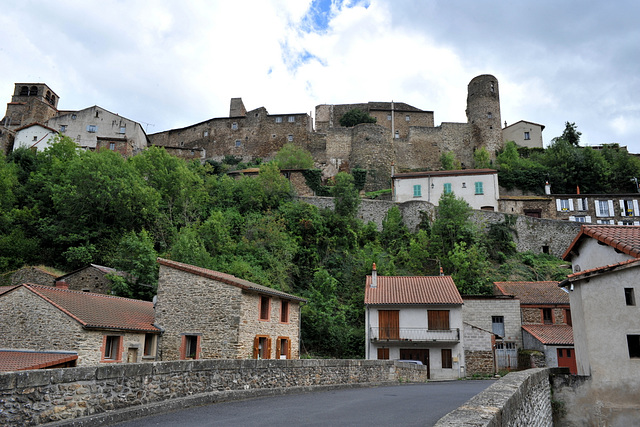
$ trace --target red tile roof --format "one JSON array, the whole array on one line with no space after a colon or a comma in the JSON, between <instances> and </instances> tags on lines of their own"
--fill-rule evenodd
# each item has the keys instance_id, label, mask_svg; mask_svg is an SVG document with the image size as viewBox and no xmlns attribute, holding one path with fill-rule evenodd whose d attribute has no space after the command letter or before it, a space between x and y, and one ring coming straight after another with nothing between
<instances>
[{"instance_id":1,"label":"red tile roof","mask_svg":"<svg viewBox=\"0 0 640 427\"><path fill-rule=\"evenodd\" d=\"M520 299L520 303L524 305L529 304L569 304L569 298L568 294L558 287L559 282L553 281L538 281L534 282L515 281L511 282L494 282L495 288L495 293L505 295L513 295Z\"/></svg>"},{"instance_id":2,"label":"red tile roof","mask_svg":"<svg viewBox=\"0 0 640 427\"><path fill-rule=\"evenodd\" d=\"M23 284L13 288L24 287L76 320L86 328L113 329L144 332L161 332L158 328L154 326L154 310L152 302L124 298L99 294L89 293L33 284ZM5 291L4 295L9 294Z\"/></svg>"},{"instance_id":3,"label":"red tile roof","mask_svg":"<svg viewBox=\"0 0 640 427\"><path fill-rule=\"evenodd\" d=\"M451 276L377 276L377 287L371 287L372 276L366 276L365 299L365 304L391 304L395 305L400 304L463 304L462 298Z\"/></svg>"},{"instance_id":4,"label":"red tile roof","mask_svg":"<svg viewBox=\"0 0 640 427\"><path fill-rule=\"evenodd\" d=\"M640 258L640 226L636 226L596 225L582 225L580 231L563 255L563 259L568 260L572 251L579 241L587 237L591 237L624 253L636 258Z\"/></svg>"},{"instance_id":5,"label":"red tile roof","mask_svg":"<svg viewBox=\"0 0 640 427\"><path fill-rule=\"evenodd\" d=\"M522 325L522 328L529 333L543 344L548 345L573 345L574 343L572 327L567 325L538 325L528 324L526 325Z\"/></svg>"},{"instance_id":6,"label":"red tile roof","mask_svg":"<svg viewBox=\"0 0 640 427\"><path fill-rule=\"evenodd\" d=\"M14 286L4 286L0 287L0 295L1 295L14 289L18 286L16 285Z\"/></svg>"},{"instance_id":7,"label":"red tile roof","mask_svg":"<svg viewBox=\"0 0 640 427\"><path fill-rule=\"evenodd\" d=\"M68 362L78 359L77 353L67 352L43 352L23 350L0 350L0 371L15 371L37 369L41 369L62 364Z\"/></svg>"},{"instance_id":8,"label":"red tile roof","mask_svg":"<svg viewBox=\"0 0 640 427\"><path fill-rule=\"evenodd\" d=\"M582 279L622 268L629 267L633 267L640 266L640 259L630 259L617 263L594 268L574 273L567 276L568 281L572 281Z\"/></svg>"},{"instance_id":9,"label":"red tile roof","mask_svg":"<svg viewBox=\"0 0 640 427\"><path fill-rule=\"evenodd\" d=\"M276 296L285 299L306 302L306 299L296 296L248 281L236 277L232 275L208 269L174 261L168 259L158 258L157 260L159 264L189 273L238 287L245 290Z\"/></svg>"}]
</instances>

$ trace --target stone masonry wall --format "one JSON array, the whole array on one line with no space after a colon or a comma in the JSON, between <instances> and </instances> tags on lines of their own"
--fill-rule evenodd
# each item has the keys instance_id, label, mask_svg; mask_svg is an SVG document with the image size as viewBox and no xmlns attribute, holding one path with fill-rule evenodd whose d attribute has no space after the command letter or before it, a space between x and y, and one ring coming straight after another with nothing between
<instances>
[{"instance_id":1,"label":"stone masonry wall","mask_svg":"<svg viewBox=\"0 0 640 427\"><path fill-rule=\"evenodd\" d=\"M314 387L354 386L380 384L396 384L400 381L426 381L427 373L426 367L381 360L194 360L190 361L158 362L133 364L114 364L95 367L42 370L0 373L0 425L20 425L27 426L59 421L56 425L68 425L74 418L85 417L72 422L76 426L110 425L130 418L137 408L138 416L146 414L142 405L155 405L156 410L161 411L234 399L309 391Z\"/></svg>"},{"instance_id":2,"label":"stone masonry wall","mask_svg":"<svg viewBox=\"0 0 640 427\"><path fill-rule=\"evenodd\" d=\"M504 316L504 326L505 336L501 338L505 341L517 343L517 348L522 348L520 303L519 299L509 298L481 297L464 296L463 315L465 322L488 331L492 331L492 316Z\"/></svg>"},{"instance_id":3,"label":"stone masonry wall","mask_svg":"<svg viewBox=\"0 0 640 427\"><path fill-rule=\"evenodd\" d=\"M493 352L493 346L492 333L474 326L464 321L463 335L464 333L464 343L466 370L466 374L469 376L476 374L493 374L495 371L495 366Z\"/></svg>"},{"instance_id":4,"label":"stone masonry wall","mask_svg":"<svg viewBox=\"0 0 640 427\"><path fill-rule=\"evenodd\" d=\"M31 283L49 286L53 286L56 277L57 276L39 268L31 266L32 267L24 267L6 276L5 282L9 282L1 284L13 285L17 285L25 283Z\"/></svg>"},{"instance_id":5,"label":"stone masonry wall","mask_svg":"<svg viewBox=\"0 0 640 427\"><path fill-rule=\"evenodd\" d=\"M550 369L531 369L523 371L510 373L491 386L468 401L462 406L446 415L436 423L436 427L489 426L493 427L504 426L510 426L545 427L553 425L552 413L550 379Z\"/></svg>"},{"instance_id":6,"label":"stone masonry wall","mask_svg":"<svg viewBox=\"0 0 640 427\"><path fill-rule=\"evenodd\" d=\"M64 280L67 284L70 290L83 291L108 295L110 296L112 283L106 276L106 274L94 267L87 267L65 277Z\"/></svg>"}]
</instances>

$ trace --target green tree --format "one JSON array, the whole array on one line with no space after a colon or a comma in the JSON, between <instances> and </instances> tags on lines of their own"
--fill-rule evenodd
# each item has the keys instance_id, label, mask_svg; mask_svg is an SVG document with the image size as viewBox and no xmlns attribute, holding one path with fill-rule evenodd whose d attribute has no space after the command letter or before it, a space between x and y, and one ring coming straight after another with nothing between
<instances>
[{"instance_id":1,"label":"green tree","mask_svg":"<svg viewBox=\"0 0 640 427\"><path fill-rule=\"evenodd\" d=\"M479 169L484 169L492 167L491 158L489 153L484 146L480 148L475 150L473 155L474 161L474 168Z\"/></svg>"},{"instance_id":2,"label":"green tree","mask_svg":"<svg viewBox=\"0 0 640 427\"><path fill-rule=\"evenodd\" d=\"M401 250L406 249L409 245L409 232L405 224L404 224L402 215L398 207L394 205L386 214L382 222L383 229L380 235L380 240L384 243L387 250L394 254L398 254Z\"/></svg>"},{"instance_id":3,"label":"green tree","mask_svg":"<svg viewBox=\"0 0 640 427\"><path fill-rule=\"evenodd\" d=\"M453 248L448 255L448 263L449 267L446 271L451 271L451 276L459 290L463 294L489 294L491 289L490 285L491 281L488 274L490 264L486 253L483 247L477 243L469 244L462 240L461 242L455 243Z\"/></svg>"},{"instance_id":4,"label":"green tree","mask_svg":"<svg viewBox=\"0 0 640 427\"><path fill-rule=\"evenodd\" d=\"M443 152L440 157L440 161L442 170L457 170L461 169L461 163L456 157L454 152L449 151L447 152Z\"/></svg>"},{"instance_id":5,"label":"green tree","mask_svg":"<svg viewBox=\"0 0 640 427\"><path fill-rule=\"evenodd\" d=\"M476 230L473 224L469 219L471 215L471 209L467 202L460 198L456 198L454 192L449 193L443 193L438 203L436 210L436 218L431 227L431 239L434 252L441 258L446 258L447 254L454 249L455 245L461 242L466 242L472 245L476 240Z\"/></svg>"},{"instance_id":6,"label":"green tree","mask_svg":"<svg viewBox=\"0 0 640 427\"><path fill-rule=\"evenodd\" d=\"M358 124L365 123L376 123L377 119L373 117L371 117L368 113L357 108L355 108L345 113L339 120L340 125L346 127L352 127Z\"/></svg>"},{"instance_id":7,"label":"green tree","mask_svg":"<svg viewBox=\"0 0 640 427\"><path fill-rule=\"evenodd\" d=\"M579 146L580 138L582 133L578 131L575 122L571 123L567 121L565 124L565 128L561 136L557 138L554 138L554 140L560 139L566 141L575 147Z\"/></svg>"},{"instance_id":8,"label":"green tree","mask_svg":"<svg viewBox=\"0 0 640 427\"><path fill-rule=\"evenodd\" d=\"M116 280L115 294L121 296L147 300L151 300L156 293L158 278L157 254L154 248L152 236L144 229L138 233L131 231L123 235L111 257L110 266L116 269L128 273L124 276L116 276L121 279L116 279L112 275L112 281Z\"/></svg>"},{"instance_id":9,"label":"green tree","mask_svg":"<svg viewBox=\"0 0 640 427\"><path fill-rule=\"evenodd\" d=\"M308 169L312 168L314 163L313 158L310 152L291 143L287 143L279 150L275 157L275 161L279 169Z\"/></svg>"},{"instance_id":10,"label":"green tree","mask_svg":"<svg viewBox=\"0 0 640 427\"><path fill-rule=\"evenodd\" d=\"M355 187L353 177L349 174L340 171L335 178L335 185L332 189L332 194L334 198L335 208L335 212L340 216L353 218L357 214L361 201L358 191Z\"/></svg>"}]
</instances>

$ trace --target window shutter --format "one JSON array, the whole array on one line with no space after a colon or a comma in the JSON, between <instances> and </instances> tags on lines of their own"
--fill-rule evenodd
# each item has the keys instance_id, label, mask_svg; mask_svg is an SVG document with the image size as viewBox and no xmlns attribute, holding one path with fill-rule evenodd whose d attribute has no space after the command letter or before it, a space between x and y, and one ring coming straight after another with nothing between
<instances>
[{"instance_id":1,"label":"window shutter","mask_svg":"<svg viewBox=\"0 0 640 427\"><path fill-rule=\"evenodd\" d=\"M266 359L270 359L271 357L271 345L272 341L270 337L268 338L267 339L267 348Z\"/></svg>"},{"instance_id":2,"label":"window shutter","mask_svg":"<svg viewBox=\"0 0 640 427\"><path fill-rule=\"evenodd\" d=\"M586 197L582 199L583 201L583 210L588 210L588 202Z\"/></svg>"},{"instance_id":3,"label":"window shutter","mask_svg":"<svg viewBox=\"0 0 640 427\"><path fill-rule=\"evenodd\" d=\"M621 211L621 216L626 216L625 205L624 200L619 200L620 207Z\"/></svg>"},{"instance_id":4,"label":"window shutter","mask_svg":"<svg viewBox=\"0 0 640 427\"><path fill-rule=\"evenodd\" d=\"M282 339L280 338L279 337L276 341L276 359L280 359L281 354L280 351L281 347L281 343Z\"/></svg>"},{"instance_id":5,"label":"window shutter","mask_svg":"<svg viewBox=\"0 0 640 427\"><path fill-rule=\"evenodd\" d=\"M602 215L600 208L600 201L597 200L594 202L595 204L596 217L601 217Z\"/></svg>"},{"instance_id":6,"label":"window shutter","mask_svg":"<svg viewBox=\"0 0 640 427\"><path fill-rule=\"evenodd\" d=\"M201 345L201 335L198 335L196 339L196 352L195 359L200 359Z\"/></svg>"},{"instance_id":7,"label":"window shutter","mask_svg":"<svg viewBox=\"0 0 640 427\"><path fill-rule=\"evenodd\" d=\"M575 218L575 216L569 216L569 221L573 221L577 220Z\"/></svg>"},{"instance_id":8,"label":"window shutter","mask_svg":"<svg viewBox=\"0 0 640 427\"><path fill-rule=\"evenodd\" d=\"M561 205L561 201L560 199L556 199L556 203L557 211L561 211L562 210Z\"/></svg>"},{"instance_id":9,"label":"window shutter","mask_svg":"<svg viewBox=\"0 0 640 427\"><path fill-rule=\"evenodd\" d=\"M574 206L573 199L568 199L569 205L569 210L572 211L574 210Z\"/></svg>"},{"instance_id":10,"label":"window shutter","mask_svg":"<svg viewBox=\"0 0 640 427\"><path fill-rule=\"evenodd\" d=\"M586 216L585 219L586 222L591 223L592 221L591 216Z\"/></svg>"},{"instance_id":11,"label":"window shutter","mask_svg":"<svg viewBox=\"0 0 640 427\"><path fill-rule=\"evenodd\" d=\"M633 224L634 226L639 225L640 225L640 221L634 221Z\"/></svg>"},{"instance_id":12,"label":"window shutter","mask_svg":"<svg viewBox=\"0 0 640 427\"><path fill-rule=\"evenodd\" d=\"M288 339L287 342L287 359L291 359L292 358L291 351L291 339Z\"/></svg>"},{"instance_id":13,"label":"window shutter","mask_svg":"<svg viewBox=\"0 0 640 427\"><path fill-rule=\"evenodd\" d=\"M602 224L602 221L601 220L597 220L597 224Z\"/></svg>"},{"instance_id":14,"label":"window shutter","mask_svg":"<svg viewBox=\"0 0 640 427\"><path fill-rule=\"evenodd\" d=\"M609 210L609 216L615 216L614 209L614 207L613 200L608 200Z\"/></svg>"},{"instance_id":15,"label":"window shutter","mask_svg":"<svg viewBox=\"0 0 640 427\"><path fill-rule=\"evenodd\" d=\"M638 200L633 200L633 215L635 216L639 216L640 214L640 210L638 204Z\"/></svg>"},{"instance_id":16,"label":"window shutter","mask_svg":"<svg viewBox=\"0 0 640 427\"><path fill-rule=\"evenodd\" d=\"M254 339L253 354L253 359L258 359L259 351L259 338L257 335Z\"/></svg>"},{"instance_id":17,"label":"window shutter","mask_svg":"<svg viewBox=\"0 0 640 427\"><path fill-rule=\"evenodd\" d=\"M616 225L624 225L622 221L618 221L618 224Z\"/></svg>"}]
</instances>

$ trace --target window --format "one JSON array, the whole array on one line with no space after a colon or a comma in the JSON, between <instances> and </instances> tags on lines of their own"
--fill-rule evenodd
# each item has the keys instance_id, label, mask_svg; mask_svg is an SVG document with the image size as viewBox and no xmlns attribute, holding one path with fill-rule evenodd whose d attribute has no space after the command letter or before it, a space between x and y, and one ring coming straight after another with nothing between
<instances>
[{"instance_id":1,"label":"window","mask_svg":"<svg viewBox=\"0 0 640 427\"><path fill-rule=\"evenodd\" d=\"M117 362L121 361L122 347L122 336L115 336L105 335L103 343L103 354L102 361L108 361Z\"/></svg>"},{"instance_id":2,"label":"window","mask_svg":"<svg viewBox=\"0 0 640 427\"><path fill-rule=\"evenodd\" d=\"M262 320L268 321L270 318L270 297L264 296L260 296L259 307L259 319Z\"/></svg>"},{"instance_id":3,"label":"window","mask_svg":"<svg viewBox=\"0 0 640 427\"><path fill-rule=\"evenodd\" d=\"M573 203L573 199L556 199L556 203L557 211L573 211L574 209Z\"/></svg>"},{"instance_id":4,"label":"window","mask_svg":"<svg viewBox=\"0 0 640 427\"><path fill-rule=\"evenodd\" d=\"M491 119L492 117L492 113L490 112L487 113L487 118Z\"/></svg>"},{"instance_id":5,"label":"window","mask_svg":"<svg viewBox=\"0 0 640 427\"><path fill-rule=\"evenodd\" d=\"M394 137L395 139L399 139L400 138L399 131L395 131Z\"/></svg>"},{"instance_id":6,"label":"window","mask_svg":"<svg viewBox=\"0 0 640 427\"><path fill-rule=\"evenodd\" d=\"M596 200L595 202L596 214L597 217L604 217L613 216L613 201L611 200Z\"/></svg>"},{"instance_id":7,"label":"window","mask_svg":"<svg viewBox=\"0 0 640 427\"><path fill-rule=\"evenodd\" d=\"M524 140L530 140L530 133L526 131L524 133Z\"/></svg>"},{"instance_id":8,"label":"window","mask_svg":"<svg viewBox=\"0 0 640 427\"><path fill-rule=\"evenodd\" d=\"M378 310L379 339L396 339L396 340L400 338L399 317L399 310Z\"/></svg>"},{"instance_id":9,"label":"window","mask_svg":"<svg viewBox=\"0 0 640 427\"><path fill-rule=\"evenodd\" d=\"M119 133L121 134L125 134L126 132L126 126L120 126Z\"/></svg>"},{"instance_id":10,"label":"window","mask_svg":"<svg viewBox=\"0 0 640 427\"><path fill-rule=\"evenodd\" d=\"M289 321L289 301L281 300L280 323L288 323Z\"/></svg>"},{"instance_id":11,"label":"window","mask_svg":"<svg viewBox=\"0 0 640 427\"><path fill-rule=\"evenodd\" d=\"M410 117L411 116L407 115L406 114L405 119L408 123L410 121Z\"/></svg>"},{"instance_id":12,"label":"window","mask_svg":"<svg viewBox=\"0 0 640 427\"><path fill-rule=\"evenodd\" d=\"M501 337L505 337L504 326L504 316L492 316L492 332L497 335Z\"/></svg>"},{"instance_id":13,"label":"window","mask_svg":"<svg viewBox=\"0 0 640 427\"><path fill-rule=\"evenodd\" d=\"M241 139L240 141L239 139L235 141L235 147L240 147L241 145Z\"/></svg>"},{"instance_id":14,"label":"window","mask_svg":"<svg viewBox=\"0 0 640 427\"><path fill-rule=\"evenodd\" d=\"M269 336L259 335L254 338L253 357L255 359L269 359L271 352L271 340Z\"/></svg>"},{"instance_id":15,"label":"window","mask_svg":"<svg viewBox=\"0 0 640 427\"><path fill-rule=\"evenodd\" d=\"M447 194L451 193L452 191L451 183L445 183L444 186L444 193Z\"/></svg>"},{"instance_id":16,"label":"window","mask_svg":"<svg viewBox=\"0 0 640 427\"><path fill-rule=\"evenodd\" d=\"M278 337L276 343L276 359L291 359L291 340L287 337Z\"/></svg>"},{"instance_id":17,"label":"window","mask_svg":"<svg viewBox=\"0 0 640 427\"><path fill-rule=\"evenodd\" d=\"M37 136L34 135L33 137L33 141L37 141Z\"/></svg>"},{"instance_id":18,"label":"window","mask_svg":"<svg viewBox=\"0 0 640 427\"><path fill-rule=\"evenodd\" d=\"M66 125L61 125L60 128L60 132L65 132L67 127Z\"/></svg>"},{"instance_id":19,"label":"window","mask_svg":"<svg viewBox=\"0 0 640 427\"><path fill-rule=\"evenodd\" d=\"M636 306L635 301L634 288L624 288L625 299L627 307L628 306Z\"/></svg>"},{"instance_id":20,"label":"window","mask_svg":"<svg viewBox=\"0 0 640 427\"><path fill-rule=\"evenodd\" d=\"M289 142L292 142L293 140L293 135L288 135L287 139L288 139Z\"/></svg>"},{"instance_id":21,"label":"window","mask_svg":"<svg viewBox=\"0 0 640 427\"><path fill-rule=\"evenodd\" d=\"M451 369L452 367L452 353L451 349L442 349L441 351L442 367L444 369Z\"/></svg>"},{"instance_id":22,"label":"window","mask_svg":"<svg viewBox=\"0 0 640 427\"><path fill-rule=\"evenodd\" d=\"M377 359L380 360L389 360L389 348L378 348L377 351Z\"/></svg>"},{"instance_id":23,"label":"window","mask_svg":"<svg viewBox=\"0 0 640 427\"><path fill-rule=\"evenodd\" d=\"M200 335L192 335L186 334L182 336L180 352L180 360L191 359L198 359L200 355Z\"/></svg>"},{"instance_id":24,"label":"window","mask_svg":"<svg viewBox=\"0 0 640 427\"><path fill-rule=\"evenodd\" d=\"M207 130L206 129L203 133L203 137L208 137L209 135L209 131Z\"/></svg>"},{"instance_id":25,"label":"window","mask_svg":"<svg viewBox=\"0 0 640 427\"><path fill-rule=\"evenodd\" d=\"M640 358L640 335L627 335L628 348L629 352L629 357L632 358Z\"/></svg>"},{"instance_id":26,"label":"window","mask_svg":"<svg viewBox=\"0 0 640 427\"><path fill-rule=\"evenodd\" d=\"M428 330L449 330L449 310L428 310Z\"/></svg>"},{"instance_id":27,"label":"window","mask_svg":"<svg viewBox=\"0 0 640 427\"><path fill-rule=\"evenodd\" d=\"M27 86L23 86L21 87L20 96L28 96L29 94L29 88Z\"/></svg>"},{"instance_id":28,"label":"window","mask_svg":"<svg viewBox=\"0 0 640 427\"><path fill-rule=\"evenodd\" d=\"M110 142L109 145L109 149L113 151L115 150L115 144L114 142Z\"/></svg>"},{"instance_id":29,"label":"window","mask_svg":"<svg viewBox=\"0 0 640 427\"><path fill-rule=\"evenodd\" d=\"M155 354L155 346L156 338L155 334L154 334L149 333L145 334L145 340L143 352L143 356L154 356Z\"/></svg>"},{"instance_id":30,"label":"window","mask_svg":"<svg viewBox=\"0 0 640 427\"><path fill-rule=\"evenodd\" d=\"M282 117L276 117L275 120L276 123L282 123L283 120Z\"/></svg>"},{"instance_id":31,"label":"window","mask_svg":"<svg viewBox=\"0 0 640 427\"><path fill-rule=\"evenodd\" d=\"M544 308L542 309L543 323L546 324L553 324L552 311L552 309L550 308Z\"/></svg>"},{"instance_id":32,"label":"window","mask_svg":"<svg viewBox=\"0 0 640 427\"><path fill-rule=\"evenodd\" d=\"M93 133L97 132L97 125L88 125L86 129L87 131L88 132Z\"/></svg>"},{"instance_id":33,"label":"window","mask_svg":"<svg viewBox=\"0 0 640 427\"><path fill-rule=\"evenodd\" d=\"M565 312L565 322L568 326L572 326L572 322L571 311L570 309L566 309Z\"/></svg>"},{"instance_id":34,"label":"window","mask_svg":"<svg viewBox=\"0 0 640 427\"><path fill-rule=\"evenodd\" d=\"M392 115L390 114L387 115L387 119L389 122L392 118Z\"/></svg>"},{"instance_id":35,"label":"window","mask_svg":"<svg viewBox=\"0 0 640 427\"><path fill-rule=\"evenodd\" d=\"M476 195L480 195L484 194L483 191L483 182L475 182L475 193Z\"/></svg>"},{"instance_id":36,"label":"window","mask_svg":"<svg viewBox=\"0 0 640 427\"><path fill-rule=\"evenodd\" d=\"M99 118L99 111L96 111L95 118Z\"/></svg>"},{"instance_id":37,"label":"window","mask_svg":"<svg viewBox=\"0 0 640 427\"><path fill-rule=\"evenodd\" d=\"M421 197L421 185L413 185L413 197Z\"/></svg>"},{"instance_id":38,"label":"window","mask_svg":"<svg viewBox=\"0 0 640 427\"><path fill-rule=\"evenodd\" d=\"M588 209L588 207L587 198L579 198L577 199L578 203L578 210L581 211L587 211Z\"/></svg>"},{"instance_id":39,"label":"window","mask_svg":"<svg viewBox=\"0 0 640 427\"><path fill-rule=\"evenodd\" d=\"M233 129L231 130L236 130L238 129L238 125L237 122L233 122L231 128Z\"/></svg>"},{"instance_id":40,"label":"window","mask_svg":"<svg viewBox=\"0 0 640 427\"><path fill-rule=\"evenodd\" d=\"M38 94L38 90L36 86L31 86L29 93L29 96L37 96Z\"/></svg>"},{"instance_id":41,"label":"window","mask_svg":"<svg viewBox=\"0 0 640 427\"><path fill-rule=\"evenodd\" d=\"M74 120L78 117L77 116L76 114L72 114L71 119Z\"/></svg>"},{"instance_id":42,"label":"window","mask_svg":"<svg viewBox=\"0 0 640 427\"><path fill-rule=\"evenodd\" d=\"M638 204L637 200L620 200L621 216L637 216L638 214Z\"/></svg>"},{"instance_id":43,"label":"window","mask_svg":"<svg viewBox=\"0 0 640 427\"><path fill-rule=\"evenodd\" d=\"M295 116L289 116L288 118L288 122L291 123L295 122Z\"/></svg>"}]
</instances>

